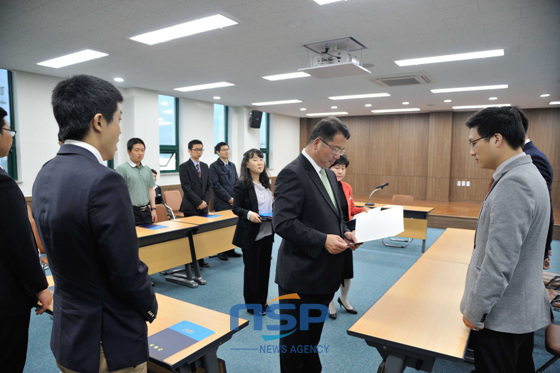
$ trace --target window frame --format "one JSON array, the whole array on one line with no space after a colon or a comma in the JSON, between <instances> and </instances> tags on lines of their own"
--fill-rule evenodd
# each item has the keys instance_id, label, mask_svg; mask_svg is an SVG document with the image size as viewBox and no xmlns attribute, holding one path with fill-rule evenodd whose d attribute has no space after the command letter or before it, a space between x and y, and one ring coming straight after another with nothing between
<instances>
[{"instance_id":1,"label":"window frame","mask_svg":"<svg viewBox=\"0 0 560 373\"><path fill-rule=\"evenodd\" d=\"M159 145L159 150L160 154L175 154L175 165L174 169L170 170L164 170L160 168L160 174L164 174L175 173L179 171L179 158L180 154L179 137L179 99L176 97L158 94L158 111L159 109L159 96L165 96L174 98L175 110L175 135L176 145ZM159 132L159 126L158 129Z\"/></svg>"}]
</instances>

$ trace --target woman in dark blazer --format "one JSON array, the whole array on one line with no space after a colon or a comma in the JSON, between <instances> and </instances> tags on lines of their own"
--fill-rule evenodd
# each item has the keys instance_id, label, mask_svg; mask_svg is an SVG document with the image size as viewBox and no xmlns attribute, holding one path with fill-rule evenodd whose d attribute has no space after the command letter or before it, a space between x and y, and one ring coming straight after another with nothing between
<instances>
[{"instance_id":1,"label":"woman in dark blazer","mask_svg":"<svg viewBox=\"0 0 560 373\"><path fill-rule=\"evenodd\" d=\"M270 188L270 181L267 174L262 152L257 149L251 149L244 153L240 169L240 178L234 186L234 193L233 212L239 217L232 243L242 248L245 269L244 274L244 298L246 304L259 304L263 306L263 314L268 295L268 288L272 248L274 235L271 220L260 216L264 214L271 215L273 198ZM248 309L248 313L254 313L252 309Z\"/></svg>"},{"instance_id":2,"label":"woman in dark blazer","mask_svg":"<svg viewBox=\"0 0 560 373\"><path fill-rule=\"evenodd\" d=\"M342 206L341 206L345 221L352 220L353 216L369 209L366 207L356 207L353 200L352 187L347 183L342 181L345 175L347 167L349 166L349 160L343 155L331 165L330 169L334 172L337 177L338 190ZM344 258L343 281L340 287L340 295L337 300L341 307L343 307L348 313L357 314L357 312L349 303L347 298L351 281L353 277L353 259L352 250L346 250L341 254ZM329 318L336 319L337 315L335 306L332 300L329 305Z\"/></svg>"}]
</instances>

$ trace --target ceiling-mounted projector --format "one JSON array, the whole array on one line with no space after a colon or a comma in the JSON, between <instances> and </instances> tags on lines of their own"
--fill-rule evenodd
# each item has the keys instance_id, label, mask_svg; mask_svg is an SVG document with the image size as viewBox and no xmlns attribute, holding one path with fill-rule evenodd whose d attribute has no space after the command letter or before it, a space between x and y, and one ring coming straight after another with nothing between
<instances>
[{"instance_id":1,"label":"ceiling-mounted projector","mask_svg":"<svg viewBox=\"0 0 560 373\"><path fill-rule=\"evenodd\" d=\"M361 51L367 47L351 37L350 37L303 45L312 53L309 57L308 61L309 67L298 70L309 74L320 79L343 77L357 75L371 74L371 72L361 66Z\"/></svg>"}]
</instances>

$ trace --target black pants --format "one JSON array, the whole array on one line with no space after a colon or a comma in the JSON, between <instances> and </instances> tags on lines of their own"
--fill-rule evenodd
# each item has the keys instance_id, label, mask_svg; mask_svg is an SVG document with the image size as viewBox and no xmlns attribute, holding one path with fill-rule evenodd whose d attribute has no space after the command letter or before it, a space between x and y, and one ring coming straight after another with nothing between
<instances>
[{"instance_id":1,"label":"black pants","mask_svg":"<svg viewBox=\"0 0 560 373\"><path fill-rule=\"evenodd\" d=\"M22 372L25 364L28 344L28 333L30 318L30 310L26 313L0 319L1 324L0 331L0 340L3 341L0 351L1 370L5 372Z\"/></svg>"},{"instance_id":2,"label":"black pants","mask_svg":"<svg viewBox=\"0 0 560 373\"><path fill-rule=\"evenodd\" d=\"M136 226L150 224L152 223L151 211L148 207L142 211L139 210L135 208L133 210L134 213L135 223Z\"/></svg>"},{"instance_id":3,"label":"black pants","mask_svg":"<svg viewBox=\"0 0 560 373\"><path fill-rule=\"evenodd\" d=\"M267 303L268 293L271 257L273 242L273 234L254 242L250 249L243 250L244 274L244 288L243 288L245 304L259 304L264 306Z\"/></svg>"},{"instance_id":4,"label":"black pants","mask_svg":"<svg viewBox=\"0 0 560 373\"><path fill-rule=\"evenodd\" d=\"M309 330L301 330L300 325L300 307L304 304L321 304L327 307L329 303L333 298L334 294L298 294L301 299L281 299L279 304L291 304L295 305L295 310L279 310L280 314L289 314L297 320L296 330L291 334L285 337L280 338L279 346L280 348L280 365L282 373L317 373L321 372L322 368L318 352L309 352L304 349L312 349L319 344L324 322L309 324ZM279 296L295 293L279 286ZM317 317L321 314L319 310L310 310L310 316ZM290 331L282 330L280 334L288 333ZM328 318L328 312L324 315Z\"/></svg>"},{"instance_id":5,"label":"black pants","mask_svg":"<svg viewBox=\"0 0 560 373\"><path fill-rule=\"evenodd\" d=\"M473 345L476 373L534 373L535 371L532 354L534 345L534 333L518 334L504 333L486 329L470 333L473 340Z\"/></svg>"}]
</instances>

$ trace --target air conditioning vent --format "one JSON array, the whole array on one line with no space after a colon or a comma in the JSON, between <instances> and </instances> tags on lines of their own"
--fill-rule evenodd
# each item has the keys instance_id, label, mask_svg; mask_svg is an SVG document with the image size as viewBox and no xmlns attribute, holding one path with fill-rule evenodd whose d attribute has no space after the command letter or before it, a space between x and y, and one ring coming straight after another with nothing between
<instances>
[{"instance_id":1,"label":"air conditioning vent","mask_svg":"<svg viewBox=\"0 0 560 373\"><path fill-rule=\"evenodd\" d=\"M426 74L422 73L416 74L409 74L405 75L393 76L378 77L373 79L374 82L384 87L391 87L411 85L426 84L431 83L431 81Z\"/></svg>"}]
</instances>

